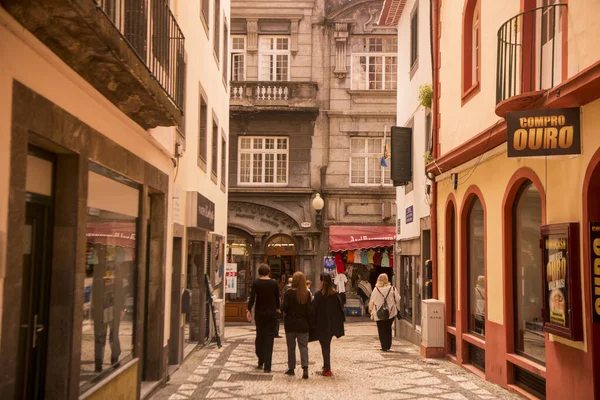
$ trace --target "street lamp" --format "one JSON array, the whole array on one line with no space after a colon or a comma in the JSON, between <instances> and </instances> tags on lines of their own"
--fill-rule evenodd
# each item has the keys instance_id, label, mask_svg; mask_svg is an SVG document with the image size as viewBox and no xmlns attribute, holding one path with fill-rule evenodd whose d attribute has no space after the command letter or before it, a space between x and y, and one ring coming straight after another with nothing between
<instances>
[{"instance_id":1,"label":"street lamp","mask_svg":"<svg viewBox=\"0 0 600 400\"><path fill-rule=\"evenodd\" d=\"M312 201L312 206L313 208L316 212L316 225L317 229L321 230L323 227L323 222L321 212L324 206L324 201L321 197L319 193L316 193L316 194Z\"/></svg>"}]
</instances>

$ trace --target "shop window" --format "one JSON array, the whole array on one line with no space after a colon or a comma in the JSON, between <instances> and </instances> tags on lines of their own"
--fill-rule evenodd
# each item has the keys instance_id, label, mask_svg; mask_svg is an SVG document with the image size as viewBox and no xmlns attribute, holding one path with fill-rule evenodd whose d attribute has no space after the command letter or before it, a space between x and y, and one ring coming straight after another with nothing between
<instances>
[{"instance_id":1,"label":"shop window","mask_svg":"<svg viewBox=\"0 0 600 400\"><path fill-rule=\"evenodd\" d=\"M450 326L456 326L457 293L456 286L456 280L457 276L456 271L456 218L454 206L451 204L449 211L449 221L448 229L449 241L447 249L447 255L449 258L449 275L450 283L449 285L450 289L449 293L450 297L450 307L451 311Z\"/></svg>"},{"instance_id":2,"label":"shop window","mask_svg":"<svg viewBox=\"0 0 600 400\"><path fill-rule=\"evenodd\" d=\"M353 39L352 46L352 75L351 84L353 90L396 90L397 86L397 37L358 37Z\"/></svg>"},{"instance_id":3,"label":"shop window","mask_svg":"<svg viewBox=\"0 0 600 400\"><path fill-rule=\"evenodd\" d=\"M231 41L231 80L235 82L236 81L246 81L246 36L232 36Z\"/></svg>"},{"instance_id":4,"label":"shop window","mask_svg":"<svg viewBox=\"0 0 600 400\"><path fill-rule=\"evenodd\" d=\"M237 276L235 280L231 279L226 276L226 301L246 302L250 294L251 278L250 269L250 265L252 253L252 246L250 242L244 238L239 236L230 234L227 238L227 259L229 264L235 264L235 269L237 272ZM234 269L230 265L229 269Z\"/></svg>"},{"instance_id":5,"label":"shop window","mask_svg":"<svg viewBox=\"0 0 600 400\"><path fill-rule=\"evenodd\" d=\"M515 344L515 351L541 363L545 363L545 339L543 329L542 311L543 307L543 289L541 280L542 272L542 261L539 246L541 238L540 227L542 223L542 205L540 193L532 183L528 182L521 188L513 208L514 244L514 263L513 272L514 276Z\"/></svg>"},{"instance_id":6,"label":"shop window","mask_svg":"<svg viewBox=\"0 0 600 400\"><path fill-rule=\"evenodd\" d=\"M484 211L480 200L476 196L470 207L467 218L468 227L467 236L467 275L468 283L467 287L468 309L468 327L470 332L483 336L485 335L485 281L484 260L485 256L484 249Z\"/></svg>"},{"instance_id":7,"label":"shop window","mask_svg":"<svg viewBox=\"0 0 600 400\"><path fill-rule=\"evenodd\" d=\"M350 171L350 184L357 186L372 186L391 185L390 168L381 166L381 160L383 152L383 138L362 138L352 137L351 142Z\"/></svg>"},{"instance_id":8,"label":"shop window","mask_svg":"<svg viewBox=\"0 0 600 400\"><path fill-rule=\"evenodd\" d=\"M412 323L413 311L413 274L412 267L413 269L412 257L406 256L401 256L401 289L402 311L402 317Z\"/></svg>"},{"instance_id":9,"label":"shop window","mask_svg":"<svg viewBox=\"0 0 600 400\"><path fill-rule=\"evenodd\" d=\"M249 137L247 136L239 138L239 145L238 150L239 158L238 183L250 185L286 185L288 182L289 155L288 137Z\"/></svg>"},{"instance_id":10,"label":"shop window","mask_svg":"<svg viewBox=\"0 0 600 400\"><path fill-rule=\"evenodd\" d=\"M467 0L463 17L463 61L462 65L463 73L463 97L467 95L478 85L481 74L480 68L481 56L481 5L479 0Z\"/></svg>"},{"instance_id":11,"label":"shop window","mask_svg":"<svg viewBox=\"0 0 600 400\"><path fill-rule=\"evenodd\" d=\"M135 349L135 342L133 334L136 330L135 321L135 311L139 304L136 296L137 276L136 245L139 204L139 187L125 178L111 173L108 177L101 168L90 165L88 189L88 210L86 234L86 258L83 294L83 318L81 340L80 385L83 392L131 358Z\"/></svg>"},{"instance_id":12,"label":"shop window","mask_svg":"<svg viewBox=\"0 0 600 400\"><path fill-rule=\"evenodd\" d=\"M265 36L261 36L259 40L259 80L264 81L289 81L290 73L290 37Z\"/></svg>"}]
</instances>

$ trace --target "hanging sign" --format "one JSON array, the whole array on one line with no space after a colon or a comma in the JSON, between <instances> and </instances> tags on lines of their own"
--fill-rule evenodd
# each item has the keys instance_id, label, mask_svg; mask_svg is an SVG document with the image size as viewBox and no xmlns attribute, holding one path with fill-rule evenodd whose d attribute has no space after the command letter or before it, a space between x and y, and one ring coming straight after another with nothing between
<instances>
[{"instance_id":1,"label":"hanging sign","mask_svg":"<svg viewBox=\"0 0 600 400\"><path fill-rule=\"evenodd\" d=\"M563 109L551 109L508 112L506 116L507 132L508 157L548 156L561 155L581 154L580 121L580 108L565 108Z\"/></svg>"},{"instance_id":2,"label":"hanging sign","mask_svg":"<svg viewBox=\"0 0 600 400\"><path fill-rule=\"evenodd\" d=\"M589 233L590 261L591 279L590 278L591 286L591 296L592 302L591 306L592 312L592 319L593 323L600 323L600 222L590 222Z\"/></svg>"},{"instance_id":3,"label":"hanging sign","mask_svg":"<svg viewBox=\"0 0 600 400\"><path fill-rule=\"evenodd\" d=\"M225 293L229 293L236 294L237 292L237 263L225 263Z\"/></svg>"},{"instance_id":4,"label":"hanging sign","mask_svg":"<svg viewBox=\"0 0 600 400\"><path fill-rule=\"evenodd\" d=\"M574 223L547 225L541 227L542 243L544 309L544 331L573 340L582 340L581 293L580 289L579 258L579 223Z\"/></svg>"}]
</instances>

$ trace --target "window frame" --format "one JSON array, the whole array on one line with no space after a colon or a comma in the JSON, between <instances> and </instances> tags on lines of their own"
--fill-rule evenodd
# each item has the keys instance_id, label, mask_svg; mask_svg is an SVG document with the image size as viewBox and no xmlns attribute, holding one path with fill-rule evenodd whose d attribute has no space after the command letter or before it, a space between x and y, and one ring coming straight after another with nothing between
<instances>
[{"instance_id":1,"label":"window frame","mask_svg":"<svg viewBox=\"0 0 600 400\"><path fill-rule=\"evenodd\" d=\"M461 101L461 106L465 104L480 91L481 73L481 59L482 57L481 36L482 27L481 0L466 0L463 12L462 39L462 46ZM474 19L477 15L477 30L474 29ZM476 40L474 40L474 33L478 34ZM479 67L474 71L475 65Z\"/></svg>"},{"instance_id":2,"label":"window frame","mask_svg":"<svg viewBox=\"0 0 600 400\"><path fill-rule=\"evenodd\" d=\"M419 25L418 20L419 16L418 7L418 1L414 7L411 13L410 20L410 45L409 62L410 80L414 75L414 74L418 68L419 52Z\"/></svg>"},{"instance_id":3,"label":"window frame","mask_svg":"<svg viewBox=\"0 0 600 400\"><path fill-rule=\"evenodd\" d=\"M223 20L223 55L222 60L223 58L222 73L223 81L226 92L228 88L228 81L229 73L228 69L229 57L229 36L228 25L226 17L224 15Z\"/></svg>"},{"instance_id":4,"label":"window frame","mask_svg":"<svg viewBox=\"0 0 600 400\"><path fill-rule=\"evenodd\" d=\"M381 183L368 183L368 178L369 174L368 163L369 158L376 157L379 159L383 156L383 137L350 136L349 159L349 185L353 187L362 187L366 186L371 187L389 187L394 186L390 175L389 179L389 183L385 183L385 167L379 166L381 174ZM365 183L353 183L352 180L353 175L352 172L352 162L353 158L357 158L359 157L363 157L365 162L364 177ZM369 153L368 150L368 140L378 140L380 143L381 151L376 153L377 152ZM364 140L364 153L357 153L353 152L352 143L353 140ZM386 169L390 170L389 165Z\"/></svg>"},{"instance_id":5,"label":"window frame","mask_svg":"<svg viewBox=\"0 0 600 400\"><path fill-rule=\"evenodd\" d=\"M258 186L281 187L289 186L289 178L290 172L289 168L290 160L290 138L287 136L276 136L238 136L238 151L237 162L238 166L237 171L237 182L238 186ZM285 182L277 182L277 161L276 156L274 162L274 182L265 182L265 154L286 154L286 165ZM250 158L250 167L249 182L241 182L241 171L242 165L241 158L242 154L262 154L261 163L261 182L253 182L254 171L253 164L253 157ZM278 139L284 139L286 142L286 150L276 149L264 149L264 143L265 139L275 139L275 148ZM242 139L250 139L251 143L251 149L242 149L241 145ZM263 148L259 149L254 149L254 139L261 139L263 142Z\"/></svg>"},{"instance_id":6,"label":"window frame","mask_svg":"<svg viewBox=\"0 0 600 400\"><path fill-rule=\"evenodd\" d=\"M221 51L220 22L221 18L221 13L220 0L214 0L214 17L213 50L213 54L215 58L218 70L220 67Z\"/></svg>"},{"instance_id":7,"label":"window frame","mask_svg":"<svg viewBox=\"0 0 600 400\"><path fill-rule=\"evenodd\" d=\"M219 123L217 117L213 109L212 114L213 114L212 123L212 127L211 150L211 178L216 184L218 176L219 161L218 157L219 151Z\"/></svg>"},{"instance_id":8,"label":"window frame","mask_svg":"<svg viewBox=\"0 0 600 400\"><path fill-rule=\"evenodd\" d=\"M366 51L352 52L350 62L351 90L378 91L396 91L398 87L398 61L399 57L397 52L384 52L382 44L382 52L370 52ZM381 73L381 79L382 89L370 89L369 65L371 65L370 58L374 58L376 57L381 57L382 72ZM354 76L355 57L367 57L366 65L367 67L365 75L365 88L362 89L355 87L353 76ZM396 78L395 83L395 87L391 88L387 88L387 84L385 67L387 58L395 58L395 66L394 70ZM362 38L363 39L397 39L397 37L387 36L367 36ZM396 49L397 47L397 41L396 43Z\"/></svg>"},{"instance_id":9,"label":"window frame","mask_svg":"<svg viewBox=\"0 0 600 400\"><path fill-rule=\"evenodd\" d=\"M465 332L472 336L485 340L486 331L485 326L487 319L487 288L486 269L486 248L485 244L486 238L486 216L485 207L482 200L479 196L475 195L470 199L465 220L466 240L464 249L466 254L465 272L466 302L466 316L467 320ZM476 282L472 288L470 280L472 267L471 262L472 251L471 240L471 219L474 208L477 201L478 201L482 210L483 242L483 259L484 295L483 334L477 332L471 329L470 319L473 311L471 305L472 294L471 290L475 288Z\"/></svg>"},{"instance_id":10,"label":"window frame","mask_svg":"<svg viewBox=\"0 0 600 400\"><path fill-rule=\"evenodd\" d=\"M230 39L231 43L230 42L231 54L231 63L230 80L234 82L239 81L246 81L246 66L247 44L247 36L243 35L231 35ZM234 75L236 74L236 63L235 58L241 56L243 63L242 71L243 79L234 79ZM243 43L244 45L242 50L238 49L234 49L233 43L234 39L243 39Z\"/></svg>"},{"instance_id":11,"label":"window frame","mask_svg":"<svg viewBox=\"0 0 600 400\"><path fill-rule=\"evenodd\" d=\"M198 108L199 112L198 117L198 158L198 165L205 173L207 170L208 146L208 128L209 124L208 101L207 97L200 83L199 84L199 101Z\"/></svg>"},{"instance_id":12,"label":"window frame","mask_svg":"<svg viewBox=\"0 0 600 400\"><path fill-rule=\"evenodd\" d=\"M277 55L287 55L287 80L279 80L275 79L277 74L276 67L273 70L273 76L270 72L268 82L289 82L291 78L291 52L290 48L291 44L291 36L287 35L259 35L258 40L258 81L265 81L261 78L262 76L262 61L264 56ZM276 40L279 39L286 39L288 42L287 50L273 50L263 51L261 48L261 40L264 39ZM275 64L277 61L275 56L275 58Z\"/></svg>"},{"instance_id":13,"label":"window frame","mask_svg":"<svg viewBox=\"0 0 600 400\"><path fill-rule=\"evenodd\" d=\"M210 39L209 35L210 29L210 0L200 0L200 19L201 21L208 39ZM205 12L205 8L206 10L206 15Z\"/></svg>"},{"instance_id":14,"label":"window frame","mask_svg":"<svg viewBox=\"0 0 600 400\"><path fill-rule=\"evenodd\" d=\"M227 142L225 134L225 130L221 129L221 184L221 189L224 193L227 185Z\"/></svg>"}]
</instances>

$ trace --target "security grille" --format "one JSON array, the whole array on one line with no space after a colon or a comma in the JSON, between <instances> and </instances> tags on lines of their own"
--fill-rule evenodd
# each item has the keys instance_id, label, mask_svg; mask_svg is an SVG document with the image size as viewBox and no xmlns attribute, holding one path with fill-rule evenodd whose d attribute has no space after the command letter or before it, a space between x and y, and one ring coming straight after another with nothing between
<instances>
[{"instance_id":1,"label":"security grille","mask_svg":"<svg viewBox=\"0 0 600 400\"><path fill-rule=\"evenodd\" d=\"M519 387L525 390L540 399L546 399L546 380L521 368L514 366L514 374L515 384Z\"/></svg>"},{"instance_id":2,"label":"security grille","mask_svg":"<svg viewBox=\"0 0 600 400\"><path fill-rule=\"evenodd\" d=\"M485 350L478 347L469 343L468 346L469 358L469 362L474 366L485 373Z\"/></svg>"},{"instance_id":3,"label":"security grille","mask_svg":"<svg viewBox=\"0 0 600 400\"><path fill-rule=\"evenodd\" d=\"M451 355L456 356L456 337L453 335L448 335L449 347L449 352Z\"/></svg>"}]
</instances>

